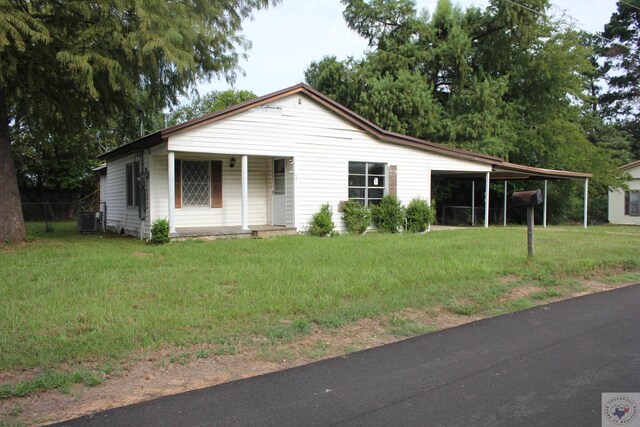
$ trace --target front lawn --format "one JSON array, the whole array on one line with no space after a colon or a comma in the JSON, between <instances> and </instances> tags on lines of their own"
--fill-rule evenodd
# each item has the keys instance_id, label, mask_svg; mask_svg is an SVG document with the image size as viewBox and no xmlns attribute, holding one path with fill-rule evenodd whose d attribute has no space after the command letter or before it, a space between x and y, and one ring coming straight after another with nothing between
<instances>
[{"instance_id":1,"label":"front lawn","mask_svg":"<svg viewBox=\"0 0 640 427\"><path fill-rule=\"evenodd\" d=\"M389 314L409 308L441 307L462 313L492 310L497 313L523 307L499 304L513 287L535 284L548 290L533 299L557 296L563 286L577 286L576 278L615 275L640 281L640 228L611 227L536 229L536 258L528 261L526 254L526 229L497 227L435 232L423 235L370 234L362 237L342 236L335 238L286 237L263 240L189 241L154 247L136 239L105 235L76 235L73 224L53 224L53 230L22 246L0 246L0 371L31 368L53 369L75 362L106 363L125 359L137 351L171 345L210 344L224 350L259 337L271 343L307 333L312 327L335 328L358 319Z\"/></svg>"}]
</instances>

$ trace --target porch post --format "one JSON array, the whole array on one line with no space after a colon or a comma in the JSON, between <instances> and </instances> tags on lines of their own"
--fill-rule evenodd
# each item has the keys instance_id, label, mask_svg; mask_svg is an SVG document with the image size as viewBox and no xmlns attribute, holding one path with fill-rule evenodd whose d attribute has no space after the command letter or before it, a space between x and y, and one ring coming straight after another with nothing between
<instances>
[{"instance_id":1,"label":"porch post","mask_svg":"<svg viewBox=\"0 0 640 427\"><path fill-rule=\"evenodd\" d=\"M168 151L168 211L169 233L171 235L176 235L175 212L175 151Z\"/></svg>"},{"instance_id":2,"label":"porch post","mask_svg":"<svg viewBox=\"0 0 640 427\"><path fill-rule=\"evenodd\" d=\"M242 230L249 230L248 223L248 159L247 155L243 155L241 159L241 186L242 208Z\"/></svg>"},{"instance_id":3,"label":"porch post","mask_svg":"<svg viewBox=\"0 0 640 427\"><path fill-rule=\"evenodd\" d=\"M508 182L506 179L504 182L504 192L503 211L503 226L505 226L506 228L507 222L507 198L508 186Z\"/></svg>"},{"instance_id":4,"label":"porch post","mask_svg":"<svg viewBox=\"0 0 640 427\"><path fill-rule=\"evenodd\" d=\"M588 178L585 178L584 200L584 226L585 230L588 226L587 224L588 214L588 182L589 182Z\"/></svg>"},{"instance_id":5,"label":"porch post","mask_svg":"<svg viewBox=\"0 0 640 427\"><path fill-rule=\"evenodd\" d=\"M489 224L489 202L490 180L490 173L486 171L485 182L485 202L484 223L484 228L488 228Z\"/></svg>"},{"instance_id":6,"label":"porch post","mask_svg":"<svg viewBox=\"0 0 640 427\"><path fill-rule=\"evenodd\" d=\"M548 180L544 180L544 192L543 211L543 227L546 228L547 224L547 200Z\"/></svg>"},{"instance_id":7,"label":"porch post","mask_svg":"<svg viewBox=\"0 0 640 427\"><path fill-rule=\"evenodd\" d=\"M472 207L471 208L472 221L472 226L475 226L475 182L476 181L472 180L472 199L471 203Z\"/></svg>"}]
</instances>

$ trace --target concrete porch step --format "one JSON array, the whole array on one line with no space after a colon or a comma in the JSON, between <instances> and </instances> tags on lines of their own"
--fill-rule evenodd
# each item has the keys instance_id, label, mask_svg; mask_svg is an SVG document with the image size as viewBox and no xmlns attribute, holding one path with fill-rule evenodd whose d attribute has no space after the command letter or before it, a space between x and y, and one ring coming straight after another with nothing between
<instances>
[{"instance_id":1,"label":"concrete porch step","mask_svg":"<svg viewBox=\"0 0 640 427\"><path fill-rule=\"evenodd\" d=\"M192 239L207 240L211 240L235 238L266 238L287 235L296 235L297 231L295 227L276 226L266 225L257 225L253 226L249 226L249 230L244 230L240 227L206 227L178 228L175 235L169 236L174 240L188 240Z\"/></svg>"},{"instance_id":2,"label":"concrete porch step","mask_svg":"<svg viewBox=\"0 0 640 427\"><path fill-rule=\"evenodd\" d=\"M251 227L252 237L257 238L265 238L281 236L290 235L297 235L297 231L295 227L269 226L263 227Z\"/></svg>"}]
</instances>

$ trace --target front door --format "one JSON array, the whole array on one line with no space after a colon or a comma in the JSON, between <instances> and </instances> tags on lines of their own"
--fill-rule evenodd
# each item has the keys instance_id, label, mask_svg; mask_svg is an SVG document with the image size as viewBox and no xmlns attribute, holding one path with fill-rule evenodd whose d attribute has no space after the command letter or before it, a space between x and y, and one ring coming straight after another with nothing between
<instances>
[{"instance_id":1,"label":"front door","mask_svg":"<svg viewBox=\"0 0 640 427\"><path fill-rule=\"evenodd\" d=\"M286 189L285 180L285 159L274 159L273 164L273 225L286 225L286 202L285 187Z\"/></svg>"}]
</instances>

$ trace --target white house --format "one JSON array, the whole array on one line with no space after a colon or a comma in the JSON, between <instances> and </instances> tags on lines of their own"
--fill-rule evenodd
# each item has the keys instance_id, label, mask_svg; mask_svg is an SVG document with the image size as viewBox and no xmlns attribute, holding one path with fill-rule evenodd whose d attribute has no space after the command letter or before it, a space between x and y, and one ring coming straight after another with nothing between
<instances>
[{"instance_id":1,"label":"white house","mask_svg":"<svg viewBox=\"0 0 640 427\"><path fill-rule=\"evenodd\" d=\"M619 170L628 173L633 178L627 184L629 188L627 192L620 189L609 191L608 204L608 219L611 224L640 225L640 160L620 167Z\"/></svg>"},{"instance_id":2,"label":"white house","mask_svg":"<svg viewBox=\"0 0 640 427\"><path fill-rule=\"evenodd\" d=\"M104 201L107 209L107 227L125 234L147 237L153 220L166 217L169 221L171 236L178 237L233 232L244 233L267 226L285 227L298 232L306 230L313 214L326 202L332 206L338 230L345 230L338 207L341 202L354 197L366 204L376 203L384 194L394 194L405 203L414 197L431 198L431 177L437 175L483 179L487 195L490 179L588 179L592 175L535 168L508 163L499 158L458 149L386 131L304 84L300 84L154 133L100 156L107 164ZM488 226L488 208L486 210L484 226Z\"/></svg>"}]
</instances>

